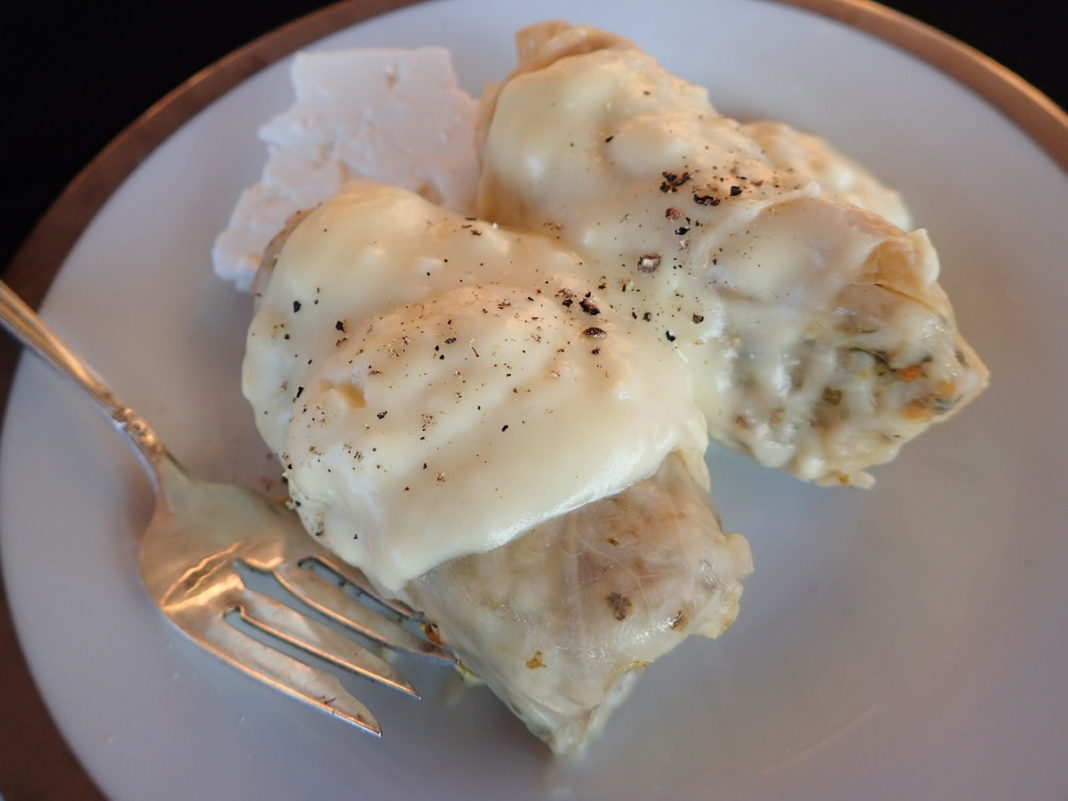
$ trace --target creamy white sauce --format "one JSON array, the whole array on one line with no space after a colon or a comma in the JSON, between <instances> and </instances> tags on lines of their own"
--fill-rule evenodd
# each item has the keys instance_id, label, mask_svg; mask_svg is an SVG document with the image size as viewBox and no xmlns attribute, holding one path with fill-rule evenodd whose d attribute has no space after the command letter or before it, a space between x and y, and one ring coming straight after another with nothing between
<instances>
[{"instance_id":1,"label":"creamy white sauce","mask_svg":"<svg viewBox=\"0 0 1068 801\"><path fill-rule=\"evenodd\" d=\"M702 456L707 444L704 421L693 399L687 366L673 347L622 318L601 301L597 280L590 281L577 257L540 236L514 234L445 211L397 188L358 183L314 212L296 228L283 247L249 334L243 384L264 437L284 462L290 493L306 526L341 557L362 568L386 589L399 591L406 582L453 557L493 549L547 519L622 490L654 473L669 453L681 452L693 473L707 485Z\"/></svg>"},{"instance_id":2,"label":"creamy white sauce","mask_svg":"<svg viewBox=\"0 0 1068 801\"><path fill-rule=\"evenodd\" d=\"M861 165L851 158L835 151L821 138L795 129L783 123L763 120L743 124L742 128L761 148L772 167L781 172L787 173L799 183L817 182L823 194L877 214L901 229L908 230L913 226L911 216L899 193L883 185Z\"/></svg>"}]
</instances>

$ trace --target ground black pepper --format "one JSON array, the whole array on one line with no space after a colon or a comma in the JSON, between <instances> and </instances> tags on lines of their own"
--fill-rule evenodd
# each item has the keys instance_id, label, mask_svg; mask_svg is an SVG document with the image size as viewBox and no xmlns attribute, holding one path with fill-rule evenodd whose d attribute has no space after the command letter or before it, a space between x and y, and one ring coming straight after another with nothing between
<instances>
[{"instance_id":1,"label":"ground black pepper","mask_svg":"<svg viewBox=\"0 0 1068 801\"><path fill-rule=\"evenodd\" d=\"M689 172L684 172L680 174L664 171L662 174L664 180L660 185L660 191L665 193L676 192L678 188L686 183L690 178Z\"/></svg>"}]
</instances>

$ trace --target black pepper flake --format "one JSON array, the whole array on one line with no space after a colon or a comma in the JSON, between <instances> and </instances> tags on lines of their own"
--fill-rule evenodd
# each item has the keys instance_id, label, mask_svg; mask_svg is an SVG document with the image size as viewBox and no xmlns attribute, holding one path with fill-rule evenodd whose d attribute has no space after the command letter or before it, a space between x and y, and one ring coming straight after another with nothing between
<instances>
[{"instance_id":1,"label":"black pepper flake","mask_svg":"<svg viewBox=\"0 0 1068 801\"><path fill-rule=\"evenodd\" d=\"M583 330L583 335L595 338L603 338L607 333L601 328L592 326Z\"/></svg>"},{"instance_id":2,"label":"black pepper flake","mask_svg":"<svg viewBox=\"0 0 1068 801\"><path fill-rule=\"evenodd\" d=\"M665 193L672 192L676 192L678 188L686 183L690 178L689 172L685 172L678 174L664 171L662 175L664 179L660 186L660 191Z\"/></svg>"},{"instance_id":3,"label":"black pepper flake","mask_svg":"<svg viewBox=\"0 0 1068 801\"><path fill-rule=\"evenodd\" d=\"M609 135L609 136L605 138L604 142L607 143L611 142L614 138L614 135Z\"/></svg>"},{"instance_id":4,"label":"black pepper flake","mask_svg":"<svg viewBox=\"0 0 1068 801\"><path fill-rule=\"evenodd\" d=\"M681 236L687 233L691 229L685 226L681 226L675 230L675 234Z\"/></svg>"},{"instance_id":5,"label":"black pepper flake","mask_svg":"<svg viewBox=\"0 0 1068 801\"><path fill-rule=\"evenodd\" d=\"M701 205L717 206L721 203L720 199L711 194L705 195L697 195L696 193L693 197L695 202Z\"/></svg>"},{"instance_id":6,"label":"black pepper flake","mask_svg":"<svg viewBox=\"0 0 1068 801\"><path fill-rule=\"evenodd\" d=\"M342 332L345 332L345 326L343 321L339 320L335 322L335 329Z\"/></svg>"},{"instance_id":7,"label":"black pepper flake","mask_svg":"<svg viewBox=\"0 0 1068 801\"><path fill-rule=\"evenodd\" d=\"M595 348L591 350L591 354L595 355L599 355L601 351L600 348Z\"/></svg>"},{"instance_id":8,"label":"black pepper flake","mask_svg":"<svg viewBox=\"0 0 1068 801\"><path fill-rule=\"evenodd\" d=\"M585 313L590 315L595 316L600 314L600 310L594 303L587 299L580 300L580 306Z\"/></svg>"},{"instance_id":9,"label":"black pepper flake","mask_svg":"<svg viewBox=\"0 0 1068 801\"><path fill-rule=\"evenodd\" d=\"M301 308L301 302L298 300L294 300L292 306L294 313L299 312Z\"/></svg>"},{"instance_id":10,"label":"black pepper flake","mask_svg":"<svg viewBox=\"0 0 1068 801\"><path fill-rule=\"evenodd\" d=\"M562 305L566 307L570 307L573 303L573 299L571 298L567 298L562 301Z\"/></svg>"},{"instance_id":11,"label":"black pepper flake","mask_svg":"<svg viewBox=\"0 0 1068 801\"><path fill-rule=\"evenodd\" d=\"M376 414L378 419L383 419L388 413L388 411L382 411Z\"/></svg>"},{"instance_id":12,"label":"black pepper flake","mask_svg":"<svg viewBox=\"0 0 1068 801\"><path fill-rule=\"evenodd\" d=\"M510 425L506 424L502 426L501 431L504 432L508 430L509 426Z\"/></svg>"},{"instance_id":13,"label":"black pepper flake","mask_svg":"<svg viewBox=\"0 0 1068 801\"><path fill-rule=\"evenodd\" d=\"M732 185L729 190L730 196L734 197L740 195L742 192L742 188L736 185Z\"/></svg>"},{"instance_id":14,"label":"black pepper flake","mask_svg":"<svg viewBox=\"0 0 1068 801\"><path fill-rule=\"evenodd\" d=\"M647 321L645 322L651 321L652 315L650 314L652 313L647 311L643 313L642 317L643 321Z\"/></svg>"},{"instance_id":15,"label":"black pepper flake","mask_svg":"<svg viewBox=\"0 0 1068 801\"><path fill-rule=\"evenodd\" d=\"M700 314L694 313L692 316L692 320L694 324L698 324L704 321L704 316Z\"/></svg>"},{"instance_id":16,"label":"black pepper flake","mask_svg":"<svg viewBox=\"0 0 1068 801\"><path fill-rule=\"evenodd\" d=\"M666 330L665 333L666 338L669 342L673 342L676 340L676 336L672 334L669 330Z\"/></svg>"},{"instance_id":17,"label":"black pepper flake","mask_svg":"<svg viewBox=\"0 0 1068 801\"><path fill-rule=\"evenodd\" d=\"M444 340L445 344L452 344L456 342L458 338L454 337L450 337Z\"/></svg>"},{"instance_id":18,"label":"black pepper flake","mask_svg":"<svg viewBox=\"0 0 1068 801\"><path fill-rule=\"evenodd\" d=\"M296 391L295 399L299 399L304 391L304 387L302 386L298 386L297 393Z\"/></svg>"}]
</instances>

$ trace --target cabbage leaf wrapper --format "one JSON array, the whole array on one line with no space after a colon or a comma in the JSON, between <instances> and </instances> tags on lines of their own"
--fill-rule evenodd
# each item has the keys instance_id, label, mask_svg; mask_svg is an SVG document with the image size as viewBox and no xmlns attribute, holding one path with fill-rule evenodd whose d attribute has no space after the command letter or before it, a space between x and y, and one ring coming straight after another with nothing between
<instances>
[{"instance_id":1,"label":"cabbage leaf wrapper","mask_svg":"<svg viewBox=\"0 0 1068 801\"><path fill-rule=\"evenodd\" d=\"M444 641L554 752L576 752L599 733L611 711L627 697L641 671L693 633L715 638L736 619L742 589L740 580L752 570L749 546L741 535L724 533L709 495L677 455L669 456L656 474L616 495L590 504L538 526L501 548L452 560L408 584L408 598L437 626Z\"/></svg>"}]
</instances>

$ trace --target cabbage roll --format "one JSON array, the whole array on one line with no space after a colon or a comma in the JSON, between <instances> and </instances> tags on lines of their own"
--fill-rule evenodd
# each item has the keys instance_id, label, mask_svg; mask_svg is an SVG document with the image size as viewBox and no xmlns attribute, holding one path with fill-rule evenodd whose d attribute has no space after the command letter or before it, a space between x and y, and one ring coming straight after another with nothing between
<instances>
[{"instance_id":1,"label":"cabbage roll","mask_svg":"<svg viewBox=\"0 0 1068 801\"><path fill-rule=\"evenodd\" d=\"M600 280L575 253L544 234L514 231L441 209L407 190L362 181L289 223L268 249L257 281L257 312L249 330L242 385L262 435L282 463L293 506L310 533L346 561L362 569L383 593L406 601L424 613L450 647L555 751L576 752L596 733L644 668L690 634L717 637L736 617L742 579L751 569L748 545L740 535L724 535L708 494L706 425L694 398L688 365L670 345L605 304Z\"/></svg>"},{"instance_id":2,"label":"cabbage roll","mask_svg":"<svg viewBox=\"0 0 1068 801\"><path fill-rule=\"evenodd\" d=\"M554 752L575 753L600 732L609 714L626 698L641 671L693 633L714 639L735 620L742 588L740 582L751 570L751 557L744 537L723 533L709 496L679 458L671 455L655 475L619 493L542 524L501 548L452 560L408 584L405 595L438 627L442 639Z\"/></svg>"},{"instance_id":3,"label":"cabbage roll","mask_svg":"<svg viewBox=\"0 0 1068 801\"><path fill-rule=\"evenodd\" d=\"M869 484L865 467L892 459L903 443L973 399L987 383L987 369L958 332L948 300L937 282L939 260L924 231L904 232L893 223L909 223L899 199L846 157L787 127L764 123L744 126L716 112L703 89L671 75L627 41L585 26L545 23L518 33L519 69L483 99L478 214L502 224L548 232L602 269L615 311L645 324L674 344L693 366L697 394L712 440L804 479L826 484Z\"/></svg>"}]
</instances>

